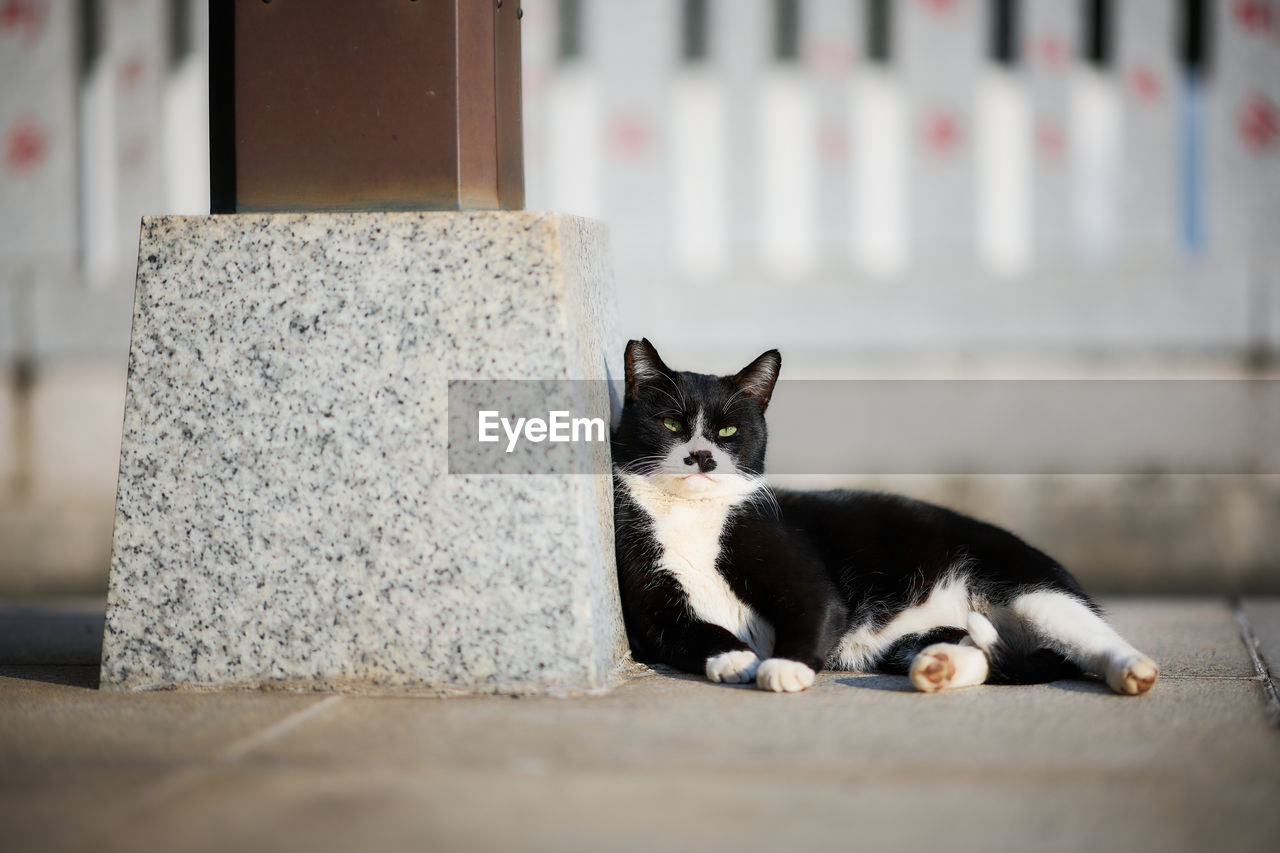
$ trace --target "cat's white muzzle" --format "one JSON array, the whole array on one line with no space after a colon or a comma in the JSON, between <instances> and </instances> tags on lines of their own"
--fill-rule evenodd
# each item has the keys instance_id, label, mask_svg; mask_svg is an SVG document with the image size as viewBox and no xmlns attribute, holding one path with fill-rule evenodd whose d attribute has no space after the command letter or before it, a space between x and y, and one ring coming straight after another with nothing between
<instances>
[{"instance_id":1,"label":"cat's white muzzle","mask_svg":"<svg viewBox=\"0 0 1280 853\"><path fill-rule=\"evenodd\" d=\"M704 499L715 498L737 498L754 491L760 484L754 479L745 477L740 474L730 465L726 464L709 473L665 468L652 477L652 482L661 490L679 497Z\"/></svg>"}]
</instances>

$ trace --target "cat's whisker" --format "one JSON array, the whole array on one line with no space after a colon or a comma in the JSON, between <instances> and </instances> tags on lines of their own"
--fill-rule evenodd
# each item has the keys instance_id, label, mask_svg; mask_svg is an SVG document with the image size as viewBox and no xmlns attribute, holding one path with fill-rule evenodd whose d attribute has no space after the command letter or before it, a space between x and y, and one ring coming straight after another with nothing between
<instances>
[{"instance_id":1,"label":"cat's whisker","mask_svg":"<svg viewBox=\"0 0 1280 853\"><path fill-rule=\"evenodd\" d=\"M754 503L761 504L766 511L775 519L781 519L781 508L773 489L765 484L763 478L759 478L760 485L752 492L751 501Z\"/></svg>"},{"instance_id":2,"label":"cat's whisker","mask_svg":"<svg viewBox=\"0 0 1280 853\"><path fill-rule=\"evenodd\" d=\"M727 410L746 392L747 388L740 388L732 393L728 399L724 402L724 408Z\"/></svg>"},{"instance_id":3,"label":"cat's whisker","mask_svg":"<svg viewBox=\"0 0 1280 853\"><path fill-rule=\"evenodd\" d=\"M660 387L654 387L653 390L662 394L670 400L678 412L683 416L685 409L682 401L671 395L671 393Z\"/></svg>"},{"instance_id":4,"label":"cat's whisker","mask_svg":"<svg viewBox=\"0 0 1280 853\"><path fill-rule=\"evenodd\" d=\"M667 380L675 390L680 399L679 402L681 409L687 411L688 407L683 394L679 386L671 375L665 374L660 374Z\"/></svg>"}]
</instances>

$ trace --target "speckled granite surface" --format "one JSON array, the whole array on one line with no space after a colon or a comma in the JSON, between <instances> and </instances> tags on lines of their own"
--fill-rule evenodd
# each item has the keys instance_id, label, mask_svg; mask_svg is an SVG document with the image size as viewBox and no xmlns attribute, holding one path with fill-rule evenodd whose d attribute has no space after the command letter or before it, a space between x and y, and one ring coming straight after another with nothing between
<instances>
[{"instance_id":1,"label":"speckled granite surface","mask_svg":"<svg viewBox=\"0 0 1280 853\"><path fill-rule=\"evenodd\" d=\"M604 455L599 476L460 476L446 473L446 391L449 378L618 378L621 373L605 227L583 219L530 212L366 213L153 218L143 221L102 670L104 689L283 684L322 689L433 688L490 691L579 690L604 686L625 648L613 569L610 488Z\"/></svg>"}]
</instances>

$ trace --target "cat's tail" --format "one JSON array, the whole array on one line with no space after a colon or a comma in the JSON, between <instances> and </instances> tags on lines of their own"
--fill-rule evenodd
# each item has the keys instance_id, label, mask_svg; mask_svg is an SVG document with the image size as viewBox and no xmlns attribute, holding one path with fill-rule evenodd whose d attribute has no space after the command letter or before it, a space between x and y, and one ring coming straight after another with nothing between
<instances>
[{"instance_id":1,"label":"cat's tail","mask_svg":"<svg viewBox=\"0 0 1280 853\"><path fill-rule=\"evenodd\" d=\"M989 669L986 684L1039 684L1066 678L1078 677L1081 673L1080 668L1052 649L1040 648L1028 650L1015 648L1001 639L991 621L978 612L970 612L966 618L967 641L987 654Z\"/></svg>"}]
</instances>

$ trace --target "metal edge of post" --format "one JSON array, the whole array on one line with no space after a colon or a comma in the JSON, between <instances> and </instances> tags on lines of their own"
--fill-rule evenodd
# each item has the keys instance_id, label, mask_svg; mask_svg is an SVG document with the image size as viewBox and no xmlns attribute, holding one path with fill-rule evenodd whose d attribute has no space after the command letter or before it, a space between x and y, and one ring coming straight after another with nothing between
<instances>
[{"instance_id":1,"label":"metal edge of post","mask_svg":"<svg viewBox=\"0 0 1280 853\"><path fill-rule=\"evenodd\" d=\"M500 208L508 210L522 210L525 206L522 82L522 57L521 22L523 14L519 0L509 0L498 7L494 30L495 101L496 127L497 192Z\"/></svg>"},{"instance_id":2,"label":"metal edge of post","mask_svg":"<svg viewBox=\"0 0 1280 853\"><path fill-rule=\"evenodd\" d=\"M500 105L495 101L500 82L497 78L496 33L500 8L497 0L481 3L454 0L456 39L454 43L457 95L455 107L458 140L456 202L459 210L496 209L502 207L499 189L500 164L498 130L500 122ZM472 97L464 97L463 92L471 93Z\"/></svg>"},{"instance_id":3,"label":"metal edge of post","mask_svg":"<svg viewBox=\"0 0 1280 853\"><path fill-rule=\"evenodd\" d=\"M234 96L235 74L234 40L235 26L235 0L216 0L209 4L209 120L210 146L210 213L215 214L233 213L237 210L236 171L235 100Z\"/></svg>"}]
</instances>

